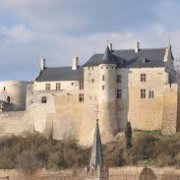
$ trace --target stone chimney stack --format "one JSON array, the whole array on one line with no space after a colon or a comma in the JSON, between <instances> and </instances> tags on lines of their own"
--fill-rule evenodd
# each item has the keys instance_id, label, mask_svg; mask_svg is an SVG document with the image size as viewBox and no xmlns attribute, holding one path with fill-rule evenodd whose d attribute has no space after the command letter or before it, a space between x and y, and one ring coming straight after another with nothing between
<instances>
[{"instance_id":1,"label":"stone chimney stack","mask_svg":"<svg viewBox=\"0 0 180 180\"><path fill-rule=\"evenodd\" d=\"M110 51L112 51L113 47L113 44L109 42L108 45Z\"/></svg>"},{"instance_id":2,"label":"stone chimney stack","mask_svg":"<svg viewBox=\"0 0 180 180\"><path fill-rule=\"evenodd\" d=\"M72 66L72 70L77 70L79 65L79 57L78 56L74 56L73 59Z\"/></svg>"},{"instance_id":3,"label":"stone chimney stack","mask_svg":"<svg viewBox=\"0 0 180 180\"><path fill-rule=\"evenodd\" d=\"M40 66L42 72L45 68L46 66L46 60L43 56L41 59L41 63Z\"/></svg>"},{"instance_id":4,"label":"stone chimney stack","mask_svg":"<svg viewBox=\"0 0 180 180\"><path fill-rule=\"evenodd\" d=\"M135 53L138 53L140 49L140 43L138 42L136 42L135 49Z\"/></svg>"}]
</instances>

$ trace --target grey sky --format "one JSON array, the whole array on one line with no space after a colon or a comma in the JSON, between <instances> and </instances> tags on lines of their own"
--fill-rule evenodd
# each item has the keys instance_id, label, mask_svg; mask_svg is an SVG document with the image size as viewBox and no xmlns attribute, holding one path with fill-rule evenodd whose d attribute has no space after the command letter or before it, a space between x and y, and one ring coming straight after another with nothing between
<instances>
[{"instance_id":1,"label":"grey sky","mask_svg":"<svg viewBox=\"0 0 180 180\"><path fill-rule=\"evenodd\" d=\"M180 17L180 1L176 0L106 0L17 0L0 0L0 60L1 64L0 69L0 80L22 79L31 80L39 73L39 60L41 56L45 56L48 62L48 66L52 66L71 65L72 55L79 55L82 64L95 52L103 52L106 45L107 39L113 43L114 48L132 48L137 40L141 42L141 47L159 47L166 46L170 35L175 56L179 56L180 43L180 23L178 22Z\"/></svg>"}]
</instances>

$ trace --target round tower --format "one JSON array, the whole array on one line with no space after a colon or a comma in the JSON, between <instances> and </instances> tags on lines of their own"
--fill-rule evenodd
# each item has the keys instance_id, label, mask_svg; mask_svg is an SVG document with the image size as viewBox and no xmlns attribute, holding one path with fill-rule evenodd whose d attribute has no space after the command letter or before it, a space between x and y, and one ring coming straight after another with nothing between
<instances>
[{"instance_id":1,"label":"round tower","mask_svg":"<svg viewBox=\"0 0 180 180\"><path fill-rule=\"evenodd\" d=\"M107 47L102 59L102 63L99 66L99 93L98 104L99 114L98 112L99 123L101 127L102 131L102 136L103 142L111 141L116 133L118 132L117 113L117 101L116 97L117 85L116 79L117 75L116 70L116 62L108 47Z\"/></svg>"},{"instance_id":2,"label":"round tower","mask_svg":"<svg viewBox=\"0 0 180 180\"><path fill-rule=\"evenodd\" d=\"M1 100L8 103L9 105L9 106L8 110L13 111L21 111L25 110L26 106L26 88L29 83L24 81L4 81L0 83L0 95Z\"/></svg>"}]
</instances>

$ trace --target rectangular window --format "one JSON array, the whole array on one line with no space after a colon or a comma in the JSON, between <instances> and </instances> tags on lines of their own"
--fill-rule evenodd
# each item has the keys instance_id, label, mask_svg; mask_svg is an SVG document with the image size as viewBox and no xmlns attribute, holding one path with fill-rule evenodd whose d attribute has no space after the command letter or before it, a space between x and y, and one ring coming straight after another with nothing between
<instances>
[{"instance_id":1,"label":"rectangular window","mask_svg":"<svg viewBox=\"0 0 180 180\"><path fill-rule=\"evenodd\" d=\"M105 76L103 74L102 79L102 81L105 81Z\"/></svg>"},{"instance_id":2,"label":"rectangular window","mask_svg":"<svg viewBox=\"0 0 180 180\"><path fill-rule=\"evenodd\" d=\"M122 81L122 76L121 75L117 75L117 83L121 83Z\"/></svg>"},{"instance_id":3,"label":"rectangular window","mask_svg":"<svg viewBox=\"0 0 180 180\"><path fill-rule=\"evenodd\" d=\"M61 83L56 83L56 90L61 90Z\"/></svg>"},{"instance_id":4,"label":"rectangular window","mask_svg":"<svg viewBox=\"0 0 180 180\"><path fill-rule=\"evenodd\" d=\"M141 99L145 99L146 97L146 90L145 89L141 89L140 91L140 95Z\"/></svg>"},{"instance_id":5,"label":"rectangular window","mask_svg":"<svg viewBox=\"0 0 180 180\"><path fill-rule=\"evenodd\" d=\"M93 79L91 81L93 84L95 80Z\"/></svg>"},{"instance_id":6,"label":"rectangular window","mask_svg":"<svg viewBox=\"0 0 180 180\"><path fill-rule=\"evenodd\" d=\"M79 102L84 102L84 94L79 94Z\"/></svg>"},{"instance_id":7,"label":"rectangular window","mask_svg":"<svg viewBox=\"0 0 180 180\"><path fill-rule=\"evenodd\" d=\"M105 88L104 84L102 87L102 90L106 89Z\"/></svg>"},{"instance_id":8,"label":"rectangular window","mask_svg":"<svg viewBox=\"0 0 180 180\"><path fill-rule=\"evenodd\" d=\"M47 97L46 96L42 96L41 99L41 103L47 103Z\"/></svg>"},{"instance_id":9,"label":"rectangular window","mask_svg":"<svg viewBox=\"0 0 180 180\"><path fill-rule=\"evenodd\" d=\"M140 81L142 82L146 82L146 74L141 74L140 77Z\"/></svg>"},{"instance_id":10,"label":"rectangular window","mask_svg":"<svg viewBox=\"0 0 180 180\"><path fill-rule=\"evenodd\" d=\"M117 99L121 99L122 97L122 89L117 89Z\"/></svg>"},{"instance_id":11,"label":"rectangular window","mask_svg":"<svg viewBox=\"0 0 180 180\"><path fill-rule=\"evenodd\" d=\"M149 92L149 98L152 99L154 98L154 92L155 91L151 90Z\"/></svg>"},{"instance_id":12,"label":"rectangular window","mask_svg":"<svg viewBox=\"0 0 180 180\"><path fill-rule=\"evenodd\" d=\"M79 84L79 89L82 90L84 89L84 82L80 81Z\"/></svg>"},{"instance_id":13,"label":"rectangular window","mask_svg":"<svg viewBox=\"0 0 180 180\"><path fill-rule=\"evenodd\" d=\"M51 84L50 83L46 83L46 88L45 86L46 90L46 91L50 91L51 89Z\"/></svg>"}]
</instances>

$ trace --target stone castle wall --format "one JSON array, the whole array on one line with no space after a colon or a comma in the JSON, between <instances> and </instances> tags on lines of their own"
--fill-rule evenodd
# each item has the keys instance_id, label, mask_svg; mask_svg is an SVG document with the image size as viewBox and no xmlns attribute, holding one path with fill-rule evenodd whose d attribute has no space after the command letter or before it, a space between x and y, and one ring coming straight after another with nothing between
<instances>
[{"instance_id":1,"label":"stone castle wall","mask_svg":"<svg viewBox=\"0 0 180 180\"><path fill-rule=\"evenodd\" d=\"M126 167L109 168L109 180L145 180L149 179L154 180L175 180L180 178L180 170L175 168L176 167L164 167L160 168L154 167L140 167L128 166ZM86 179L87 175L85 169L76 169L72 170L72 169L56 171L52 171L43 169L43 170L37 172L35 176L34 180L44 180L42 179L51 180L82 180ZM23 180L27 179L27 176L23 174L19 171L13 170L0 170L0 179L7 180L9 177L9 180Z\"/></svg>"},{"instance_id":2,"label":"stone castle wall","mask_svg":"<svg viewBox=\"0 0 180 180\"><path fill-rule=\"evenodd\" d=\"M137 69L130 69L129 76L129 85L128 83L129 89L129 106L128 119L131 123L132 125L135 129L146 130L161 130L163 115L163 96L164 86L167 81L166 77L166 73L164 72L164 68L139 68ZM145 88L146 92L146 98L142 99L140 96L140 90ZM146 74L146 81L141 83L140 78L140 74ZM154 98L150 99L149 97L149 93L150 89L154 91Z\"/></svg>"},{"instance_id":3,"label":"stone castle wall","mask_svg":"<svg viewBox=\"0 0 180 180\"><path fill-rule=\"evenodd\" d=\"M177 118L178 120L178 108L177 110L178 104L178 88L177 84L173 84L171 85L172 86L168 85L164 87L163 102L163 116L162 129L162 133L167 135L171 135L176 133L178 125Z\"/></svg>"},{"instance_id":4,"label":"stone castle wall","mask_svg":"<svg viewBox=\"0 0 180 180\"><path fill-rule=\"evenodd\" d=\"M25 131L37 131L48 135L53 131L54 138L59 139L69 136L73 136L79 140L81 144L88 145L92 143L94 129L97 117L100 121L100 125L103 143L113 138L109 136L118 131L124 130L129 119L134 129L147 130L162 130L164 134L171 134L176 132L176 129L179 123L178 119L180 110L178 111L179 106L178 97L178 90L176 84L168 85L168 77L163 68L148 68L126 69L117 69L116 71L109 66L108 69L105 65L103 70L101 66L89 67L84 68L84 89L79 89L79 81L70 81L60 82L62 89L60 90L56 90L56 82L45 82L30 84L27 86L26 111L14 112L4 112L0 117L0 134L2 135L10 133L19 134ZM140 89L146 89L146 99L140 99ZM116 99L116 89L122 89L122 95L121 99ZM144 74L146 74L146 82L140 82L140 74ZM50 91L45 91L45 83L52 83ZM154 90L154 99L149 98L149 90ZM118 83L116 81L116 75L122 75L122 81ZM84 93L84 102L79 102L79 95ZM47 96L47 103L42 103L41 100L42 96ZM105 80L102 80L102 76L105 76ZM103 91L102 87L103 85L105 89Z\"/></svg>"}]
</instances>

